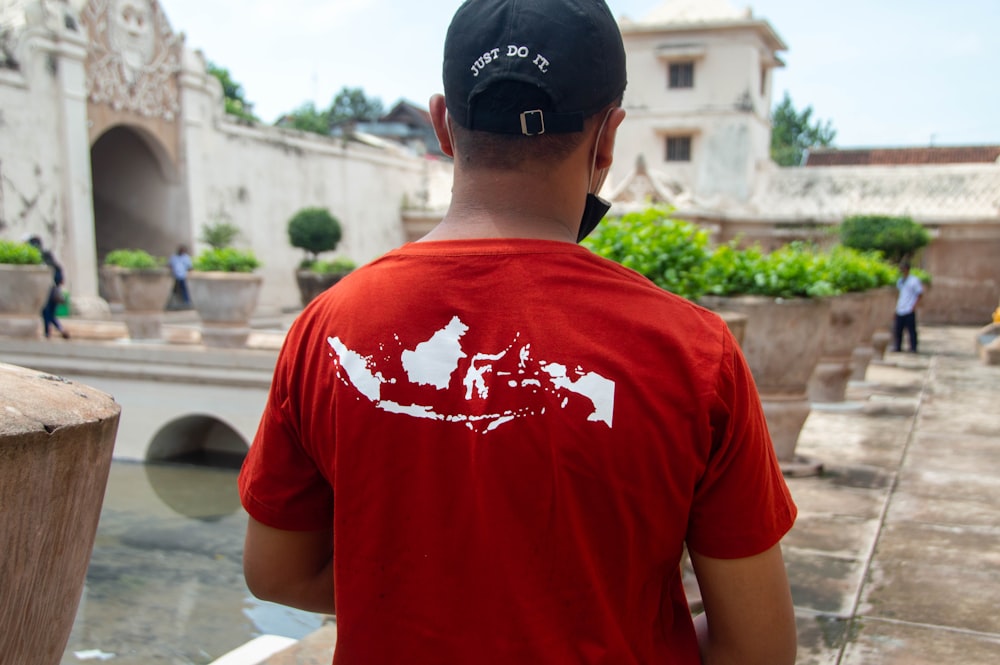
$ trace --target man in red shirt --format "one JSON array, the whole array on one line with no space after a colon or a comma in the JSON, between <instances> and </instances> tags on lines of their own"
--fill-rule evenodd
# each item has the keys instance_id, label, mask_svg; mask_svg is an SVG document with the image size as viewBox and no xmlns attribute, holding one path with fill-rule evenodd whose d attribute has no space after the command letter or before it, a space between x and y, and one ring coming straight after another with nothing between
<instances>
[{"instance_id":1,"label":"man in red shirt","mask_svg":"<svg viewBox=\"0 0 1000 665\"><path fill-rule=\"evenodd\" d=\"M627 76L620 32L603 0L469 0L458 10L449 29L444 54L444 96L432 97L430 110L441 148L455 159L453 198L445 219L421 241L406 245L356 271L310 304L288 332L260 426L240 476L240 492L249 516L244 569L250 589L261 598L338 616L335 663L695 663L792 664L796 647L794 615L779 542L794 521L795 509L775 459L756 389L742 355L721 318L576 245L608 208L596 195L611 161ZM687 544L706 610L693 621L678 567Z\"/></svg>"}]
</instances>

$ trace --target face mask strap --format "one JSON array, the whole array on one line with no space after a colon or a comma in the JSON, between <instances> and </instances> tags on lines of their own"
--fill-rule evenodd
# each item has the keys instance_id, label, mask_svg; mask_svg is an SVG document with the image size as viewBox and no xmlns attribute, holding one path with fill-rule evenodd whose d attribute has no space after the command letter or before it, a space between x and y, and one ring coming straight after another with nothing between
<instances>
[{"instance_id":1,"label":"face mask strap","mask_svg":"<svg viewBox=\"0 0 1000 665\"><path fill-rule=\"evenodd\" d=\"M596 187L594 186L596 170L596 163L599 144L611 113L615 109L611 108L607 112L598 131L592 158L588 183L588 193L596 195L600 190L607 176L608 169L601 169L601 173L597 180Z\"/></svg>"}]
</instances>

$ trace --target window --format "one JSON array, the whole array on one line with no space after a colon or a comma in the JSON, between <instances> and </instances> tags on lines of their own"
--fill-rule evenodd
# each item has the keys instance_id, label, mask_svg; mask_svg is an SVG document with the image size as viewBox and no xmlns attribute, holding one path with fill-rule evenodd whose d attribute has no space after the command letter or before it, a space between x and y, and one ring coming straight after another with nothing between
<instances>
[{"instance_id":1,"label":"window","mask_svg":"<svg viewBox=\"0 0 1000 665\"><path fill-rule=\"evenodd\" d=\"M678 136L676 137L668 137L666 144L666 161L673 162L686 162L691 161L691 136Z\"/></svg>"},{"instance_id":2,"label":"window","mask_svg":"<svg viewBox=\"0 0 1000 665\"><path fill-rule=\"evenodd\" d=\"M669 88L694 88L694 62L677 62L669 64Z\"/></svg>"}]
</instances>

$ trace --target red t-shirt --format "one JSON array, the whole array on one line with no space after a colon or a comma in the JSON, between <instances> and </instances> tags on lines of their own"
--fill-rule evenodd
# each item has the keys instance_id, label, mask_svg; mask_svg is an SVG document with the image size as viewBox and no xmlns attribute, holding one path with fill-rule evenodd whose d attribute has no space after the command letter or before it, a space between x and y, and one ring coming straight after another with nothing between
<instances>
[{"instance_id":1,"label":"red t-shirt","mask_svg":"<svg viewBox=\"0 0 1000 665\"><path fill-rule=\"evenodd\" d=\"M683 546L715 558L747 557L769 549L791 527L796 512L775 458L752 377L726 325L716 315L664 291L635 273L571 243L493 239L409 244L354 272L312 303L292 326L279 359L267 407L240 477L245 509L260 522L286 531L333 528L338 641L334 663L700 663L696 639L678 571Z\"/></svg>"}]
</instances>

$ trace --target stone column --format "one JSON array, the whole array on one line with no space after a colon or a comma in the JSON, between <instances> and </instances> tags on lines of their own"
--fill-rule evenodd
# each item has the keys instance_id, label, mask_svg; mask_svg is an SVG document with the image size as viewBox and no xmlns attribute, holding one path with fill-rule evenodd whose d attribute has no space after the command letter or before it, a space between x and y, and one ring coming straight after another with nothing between
<instances>
[{"instance_id":1,"label":"stone column","mask_svg":"<svg viewBox=\"0 0 1000 665\"><path fill-rule=\"evenodd\" d=\"M0 661L22 665L53 665L60 662L71 632L83 587L101 510L121 409L111 397L90 387L28 369L0 363L0 532L4 541L0 563Z\"/></svg>"},{"instance_id":2,"label":"stone column","mask_svg":"<svg viewBox=\"0 0 1000 665\"><path fill-rule=\"evenodd\" d=\"M55 70L55 85L61 168L62 213L65 242L62 246L62 258L72 290L73 308L89 318L105 318L110 314L107 305L98 295L96 246L87 105L87 89L85 65L88 43L87 34L80 28L70 29L63 27L53 34L51 57L57 62Z\"/></svg>"}]
</instances>

